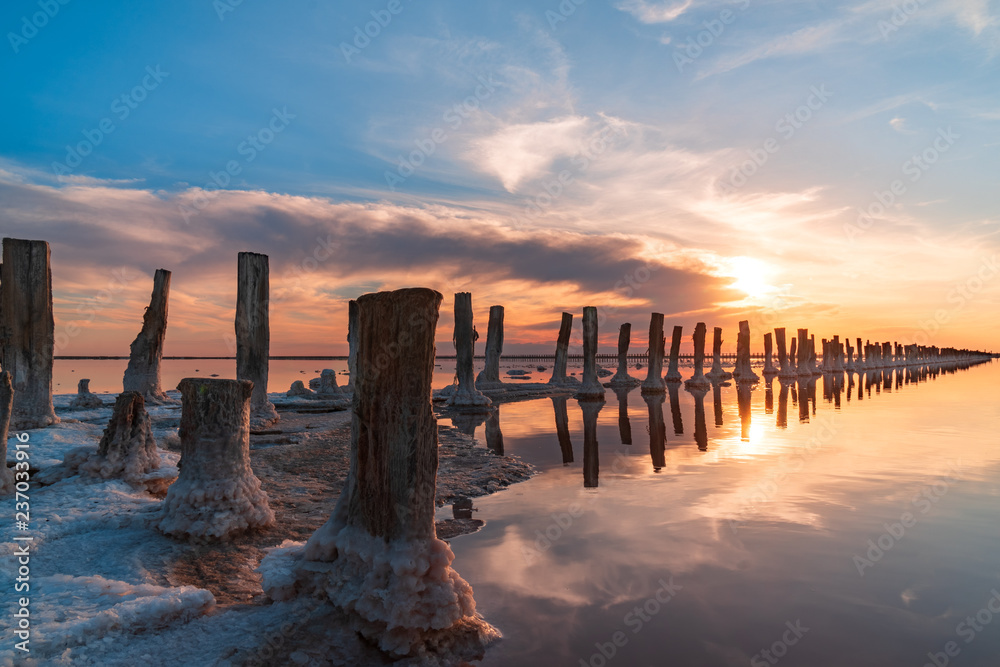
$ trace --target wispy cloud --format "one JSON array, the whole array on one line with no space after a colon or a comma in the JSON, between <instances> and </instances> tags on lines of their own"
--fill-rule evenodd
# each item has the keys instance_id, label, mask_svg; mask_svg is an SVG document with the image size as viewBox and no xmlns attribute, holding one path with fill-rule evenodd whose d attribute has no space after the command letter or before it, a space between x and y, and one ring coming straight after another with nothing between
<instances>
[{"instance_id":1,"label":"wispy cloud","mask_svg":"<svg viewBox=\"0 0 1000 667\"><path fill-rule=\"evenodd\" d=\"M624 0L616 5L617 9L627 12L643 23L647 24L666 23L673 21L690 9L694 4L694 0L682 0L678 2L649 2L645 0Z\"/></svg>"}]
</instances>

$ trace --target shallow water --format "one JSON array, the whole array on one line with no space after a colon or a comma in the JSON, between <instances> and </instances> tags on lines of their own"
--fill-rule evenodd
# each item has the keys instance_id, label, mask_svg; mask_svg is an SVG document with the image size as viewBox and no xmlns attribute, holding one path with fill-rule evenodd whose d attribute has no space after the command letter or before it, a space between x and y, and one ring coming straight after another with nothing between
<instances>
[{"instance_id":1,"label":"shallow water","mask_svg":"<svg viewBox=\"0 0 1000 667\"><path fill-rule=\"evenodd\" d=\"M745 398L743 419L736 385L708 392L701 412L692 394L681 388L673 411L671 398L648 405L635 389L626 398L631 444L624 444L618 401L611 391L596 420L596 446L586 446L582 409L575 399L567 401L568 429L560 442L552 398L502 405L499 422L504 450L538 465L541 474L500 494L476 500L477 517L488 522L480 533L454 540L455 568L473 585L479 611L505 633L505 639L489 651L483 665L855 665L908 665L941 664L1000 665L1000 441L997 436L999 364L994 363L918 381L902 373L858 395L857 385L825 399L824 378L816 381L814 407L806 385L788 389L783 405L781 384L775 379L770 399L764 381ZM496 434L482 425L476 436L498 449ZM665 430L665 446L650 442L650 413L655 435Z\"/></svg>"}]
</instances>

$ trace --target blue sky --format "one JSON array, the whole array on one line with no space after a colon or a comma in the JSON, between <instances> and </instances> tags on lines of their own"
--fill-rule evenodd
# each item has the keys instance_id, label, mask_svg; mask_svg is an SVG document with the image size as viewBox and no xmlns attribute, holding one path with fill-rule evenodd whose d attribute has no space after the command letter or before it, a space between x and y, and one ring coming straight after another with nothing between
<instances>
[{"instance_id":1,"label":"blue sky","mask_svg":"<svg viewBox=\"0 0 1000 667\"><path fill-rule=\"evenodd\" d=\"M592 303L609 309L608 327L658 309L684 325L702 319L726 323L777 309L789 326L852 327L836 334L910 338L942 310L933 342L987 346L1000 291L988 268L998 248L997 158L1000 141L997 59L1000 35L997 2L698 2L433 2L174 2L134 8L115 3L17 1L0 9L4 133L0 134L0 175L8 235L48 238L53 244L58 316L69 319L90 296L85 281L120 263L145 276L167 263L191 276L189 285L175 277L175 297L187 327L182 346L195 346L226 326L231 290L219 265L240 248L271 253L273 274L285 275L323 232L355 239L350 256L323 266L310 286L295 285L285 319L289 352L306 348L316 308L366 290L426 283L444 292L471 288L484 312L490 302L511 303L523 314L513 345L548 339L559 311ZM143 278L125 290L104 324L112 328L149 294ZM625 294L618 279L651 262L662 268L644 288ZM952 292L978 274L984 283L958 300ZM73 167L68 148L98 144ZM494 245L481 260L448 254ZM99 340L85 335L74 346L84 353ZM229 192L216 195L212 178Z\"/></svg>"}]
</instances>

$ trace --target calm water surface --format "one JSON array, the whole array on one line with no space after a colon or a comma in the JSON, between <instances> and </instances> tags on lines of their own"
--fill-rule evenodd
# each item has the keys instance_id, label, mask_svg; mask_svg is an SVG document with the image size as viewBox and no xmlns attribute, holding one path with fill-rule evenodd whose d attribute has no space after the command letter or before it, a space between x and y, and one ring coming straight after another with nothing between
<instances>
[{"instance_id":1,"label":"calm water surface","mask_svg":"<svg viewBox=\"0 0 1000 667\"><path fill-rule=\"evenodd\" d=\"M675 399L645 402L637 389L626 395L626 412L612 391L596 418L595 442L585 442L584 412L577 400L566 401L567 428L560 439L556 425L562 402L545 399L500 406L502 448L537 465L541 474L500 494L476 500L477 517L488 521L481 533L453 540L456 569L473 585L480 612L505 633L505 640L489 651L483 665L746 665L875 666L936 664L991 666L1000 665L1000 549L1000 405L997 401L1000 365L993 363L918 381L901 373L863 391L842 384L838 398L830 381L783 390L776 379L740 396L734 384L699 399L681 388ZM501 446L494 427L475 431L495 448Z\"/></svg>"}]
</instances>

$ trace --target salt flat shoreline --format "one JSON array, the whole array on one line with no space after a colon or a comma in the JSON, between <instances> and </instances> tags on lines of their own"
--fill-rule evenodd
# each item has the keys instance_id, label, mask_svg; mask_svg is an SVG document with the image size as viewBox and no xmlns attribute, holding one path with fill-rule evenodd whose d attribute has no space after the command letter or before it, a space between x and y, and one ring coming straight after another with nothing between
<instances>
[{"instance_id":1,"label":"salt flat shoreline","mask_svg":"<svg viewBox=\"0 0 1000 667\"><path fill-rule=\"evenodd\" d=\"M250 461L276 515L275 526L219 544L182 543L159 534L152 525L161 500L117 481L94 481L73 477L43 488L32 485L33 518L38 528L33 555L33 633L30 656L13 650L12 628L5 629L0 665L132 665L159 655L160 664L211 665L274 664L434 664L391 660L358 639L341 612L313 599L273 604L263 593L256 567L269 548L305 540L330 517L349 469L351 411L344 402L302 401L277 393L270 396L281 414L280 422L251 436ZM531 477L533 468L514 456L501 456L439 418L439 461L436 502L439 507L497 492ZM30 431L34 466L40 471L59 464L67 452L78 447L95 447L111 414L112 401L90 411L69 409L74 393L53 396L61 423ZM176 464L180 404L148 407L160 453L165 464ZM447 540L481 529L483 521L467 518L450 518L437 521L438 536ZM3 553L11 552L12 534L5 536ZM0 568L13 577L10 560ZM197 649L186 636L197 636ZM301 620L288 626L290 616Z\"/></svg>"}]
</instances>

